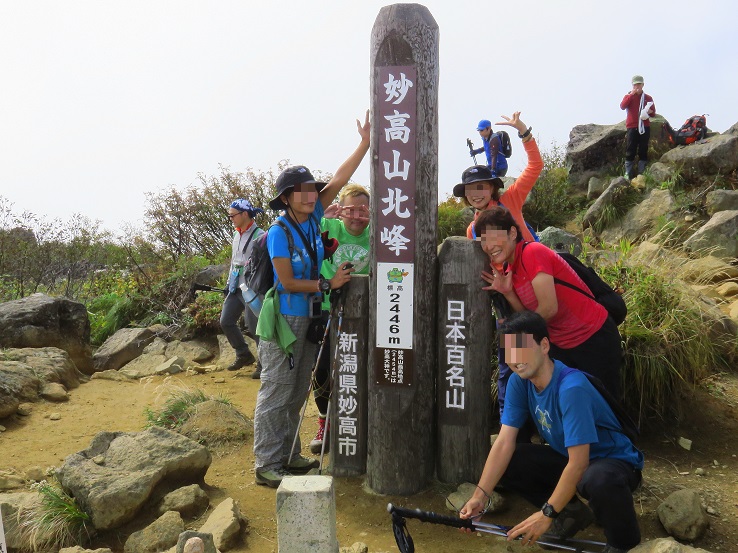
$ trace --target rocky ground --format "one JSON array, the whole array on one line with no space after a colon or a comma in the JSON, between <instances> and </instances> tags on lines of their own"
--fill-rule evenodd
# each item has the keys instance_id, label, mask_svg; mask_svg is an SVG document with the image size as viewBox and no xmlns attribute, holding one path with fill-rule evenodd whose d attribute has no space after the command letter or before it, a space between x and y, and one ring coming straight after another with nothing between
<instances>
[{"instance_id":1,"label":"rocky ground","mask_svg":"<svg viewBox=\"0 0 738 553\"><path fill-rule=\"evenodd\" d=\"M688 399L684 419L680 425L665 423L660 430L643 437L641 444L647 459L643 486L635 500L645 540L666 536L656 514L656 507L672 492L683 487L698 490L710 515L711 526L705 536L694 545L710 551L738 551L738 373L716 375L695 389ZM37 402L28 416L7 418L1 421L6 430L0 434L0 470L13 470L22 473L34 466L45 468L60 465L65 456L86 448L95 434L101 431L140 431L145 424L144 407L157 407L166 398L167 390L173 385L203 390L207 395L228 397L248 417L252 417L259 383L249 378L250 368L235 373L219 372L147 378L139 381L121 382L93 379L70 392L71 400L65 403ZM242 512L249 520L249 531L241 545L233 552L271 553L277 551L274 490L254 484L253 455L250 440L242 445L217 453L205 479L212 506L229 496L240 502ZM378 496L365 489L361 478L336 480L338 535L341 546L364 541L372 552L397 551L385 507L389 501L399 505L446 513L443 499L453 488L437 482L425 492L411 497ZM467 536L447 527L409 521L408 526L419 552L442 552L464 550L469 552L516 551L521 548L489 535ZM514 497L508 497L506 511L487 516L489 520L499 524L513 524L530 514L532 507ZM99 537L93 545L121 551L126 535L110 533ZM302 432L304 443L310 442L315 429L315 413L311 408ZM591 539L603 540L601 529L593 527L582 534ZM692 440L692 450L686 451L677 442L682 437ZM209 512L198 520L189 522L187 527L198 528Z\"/></svg>"}]
</instances>

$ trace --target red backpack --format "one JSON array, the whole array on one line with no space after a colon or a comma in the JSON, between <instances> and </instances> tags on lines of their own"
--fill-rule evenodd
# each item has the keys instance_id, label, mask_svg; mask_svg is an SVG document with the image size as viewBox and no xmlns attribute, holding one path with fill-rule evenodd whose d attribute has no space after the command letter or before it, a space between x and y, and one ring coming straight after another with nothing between
<instances>
[{"instance_id":1,"label":"red backpack","mask_svg":"<svg viewBox=\"0 0 738 553\"><path fill-rule=\"evenodd\" d=\"M706 114L701 115L695 115L687 119L683 125L677 130L672 128L668 121L664 121L662 129L666 134L669 142L671 146L683 145L687 145L704 139L708 130L706 124Z\"/></svg>"}]
</instances>

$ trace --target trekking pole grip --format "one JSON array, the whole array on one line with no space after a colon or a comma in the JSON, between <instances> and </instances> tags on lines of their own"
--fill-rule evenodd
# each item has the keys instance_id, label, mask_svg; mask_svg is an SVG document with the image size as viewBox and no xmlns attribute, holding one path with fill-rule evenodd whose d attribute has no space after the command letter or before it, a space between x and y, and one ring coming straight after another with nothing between
<instances>
[{"instance_id":1,"label":"trekking pole grip","mask_svg":"<svg viewBox=\"0 0 738 553\"><path fill-rule=\"evenodd\" d=\"M411 518L426 522L460 528L466 528L474 530L474 522L470 519L463 519L455 517L440 515L436 513L428 511L423 511L419 509L409 509L395 506L390 502L387 507L388 512L393 515L396 514L405 518Z\"/></svg>"}]
</instances>

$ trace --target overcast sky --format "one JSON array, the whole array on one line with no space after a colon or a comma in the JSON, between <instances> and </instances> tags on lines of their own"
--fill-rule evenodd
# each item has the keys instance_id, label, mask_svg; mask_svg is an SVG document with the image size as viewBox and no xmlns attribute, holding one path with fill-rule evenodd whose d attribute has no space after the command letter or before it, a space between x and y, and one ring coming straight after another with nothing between
<instances>
[{"instance_id":1,"label":"overcast sky","mask_svg":"<svg viewBox=\"0 0 738 553\"><path fill-rule=\"evenodd\" d=\"M359 142L354 121L369 107L370 33L383 2L374 0L272 1L36 1L0 0L0 75L3 82L0 109L0 195L14 203L13 210L66 219L76 212L101 221L111 230L125 223L141 224L146 194L173 185L184 188L196 182L198 173L215 175L220 164L235 170L274 168L282 158L332 173ZM474 127L481 117L494 121L519 109L544 148L554 141L565 146L572 126L584 123L613 124L625 119L618 105L636 72L645 76L645 91L654 97L657 111L677 126L693 114L708 113L708 127L721 132L738 121L737 9L734 1L557 1L431 0L424 2L440 27L439 152L439 199L446 196L470 162L465 138L481 143ZM521 143L514 137L510 176L516 176L523 167ZM369 185L369 165L366 159L353 180Z\"/></svg>"}]
</instances>

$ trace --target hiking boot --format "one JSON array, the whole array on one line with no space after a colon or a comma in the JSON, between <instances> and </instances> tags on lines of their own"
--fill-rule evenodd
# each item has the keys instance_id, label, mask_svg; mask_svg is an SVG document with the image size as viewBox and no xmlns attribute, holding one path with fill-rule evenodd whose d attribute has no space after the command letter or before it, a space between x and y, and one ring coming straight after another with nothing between
<instances>
[{"instance_id":1,"label":"hiking boot","mask_svg":"<svg viewBox=\"0 0 738 553\"><path fill-rule=\"evenodd\" d=\"M321 453L324 440L326 440L325 447L325 453L329 452L328 429L325 417L319 417L318 422L319 427L316 434L315 438L311 441L309 446L311 453L317 455Z\"/></svg>"},{"instance_id":2,"label":"hiking boot","mask_svg":"<svg viewBox=\"0 0 738 553\"><path fill-rule=\"evenodd\" d=\"M255 482L259 485L265 485L272 488L278 488L284 478L287 478L293 475L282 467L276 469L263 471L257 470L255 474Z\"/></svg>"},{"instance_id":3,"label":"hiking boot","mask_svg":"<svg viewBox=\"0 0 738 553\"><path fill-rule=\"evenodd\" d=\"M252 372L251 377L253 379L260 379L262 369L261 364L257 362L256 369Z\"/></svg>"},{"instance_id":4,"label":"hiking boot","mask_svg":"<svg viewBox=\"0 0 738 553\"><path fill-rule=\"evenodd\" d=\"M561 512L557 518L553 520L553 523L548 533L560 539L567 539L572 537L578 532L588 527L595 519L594 515L590 508L579 500L576 500L569 503Z\"/></svg>"},{"instance_id":5,"label":"hiking boot","mask_svg":"<svg viewBox=\"0 0 738 553\"><path fill-rule=\"evenodd\" d=\"M299 473L303 473L308 471L313 468L317 468L319 465L319 460L315 459L308 458L298 454L292 458L291 462L287 465L284 468L292 472Z\"/></svg>"},{"instance_id":6,"label":"hiking boot","mask_svg":"<svg viewBox=\"0 0 738 553\"><path fill-rule=\"evenodd\" d=\"M256 362L256 359L251 351L247 350L245 354L236 357L235 361L230 365L227 368L228 371L235 371L252 364Z\"/></svg>"}]
</instances>

